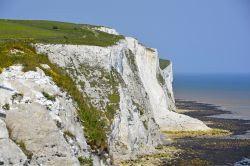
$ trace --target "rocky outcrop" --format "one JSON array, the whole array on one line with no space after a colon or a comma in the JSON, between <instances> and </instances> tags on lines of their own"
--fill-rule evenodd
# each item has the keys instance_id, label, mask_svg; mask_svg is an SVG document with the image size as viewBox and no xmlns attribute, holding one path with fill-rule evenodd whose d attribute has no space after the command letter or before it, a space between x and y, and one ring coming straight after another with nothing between
<instances>
[{"instance_id":1,"label":"rocky outcrop","mask_svg":"<svg viewBox=\"0 0 250 166\"><path fill-rule=\"evenodd\" d=\"M7 126L10 134L10 139L7 139L6 128L5 130L1 128L1 137L5 138L3 141L1 138L1 143L8 142L9 145L5 143L5 149L3 152L1 145L0 161L2 157L4 163L11 161L15 165L16 160L24 162L27 160L30 165L80 165L78 157L88 158L89 157L87 144L85 140L83 130L81 125L78 121L75 107L70 96L60 90L49 77L45 76L44 72L37 67L37 72L31 71L23 73L21 66L12 66L4 71L0 76L0 83L2 86L0 90L1 95L0 104L4 105L8 104L8 109L5 109L6 117L1 123L2 128L3 127Z\"/></svg>"},{"instance_id":2,"label":"rocky outcrop","mask_svg":"<svg viewBox=\"0 0 250 166\"><path fill-rule=\"evenodd\" d=\"M92 29L100 31L107 33L115 35L119 35L119 33L114 29L101 26L100 27L96 27Z\"/></svg>"}]
</instances>

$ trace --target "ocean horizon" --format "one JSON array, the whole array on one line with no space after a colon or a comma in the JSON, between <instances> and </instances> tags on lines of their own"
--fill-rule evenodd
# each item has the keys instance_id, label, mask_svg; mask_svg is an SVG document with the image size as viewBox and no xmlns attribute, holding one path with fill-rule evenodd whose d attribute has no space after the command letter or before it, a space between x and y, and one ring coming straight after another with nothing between
<instances>
[{"instance_id":1,"label":"ocean horizon","mask_svg":"<svg viewBox=\"0 0 250 166\"><path fill-rule=\"evenodd\" d=\"M211 104L218 106L222 109L232 112L232 114L225 114L217 116L217 117L233 119L239 119L250 120L250 74L187 74L183 74L177 73L179 74L174 74L174 80L173 84L175 96L176 99L180 99L190 101L194 101Z\"/></svg>"}]
</instances>

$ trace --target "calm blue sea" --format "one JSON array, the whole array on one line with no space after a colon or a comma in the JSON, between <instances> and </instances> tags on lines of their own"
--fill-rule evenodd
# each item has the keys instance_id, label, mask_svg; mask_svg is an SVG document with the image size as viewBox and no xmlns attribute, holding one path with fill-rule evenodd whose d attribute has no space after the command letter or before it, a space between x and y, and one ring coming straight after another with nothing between
<instances>
[{"instance_id":1,"label":"calm blue sea","mask_svg":"<svg viewBox=\"0 0 250 166\"><path fill-rule=\"evenodd\" d=\"M250 74L226 74L222 75L204 74L174 74L174 80L173 87L174 85L175 98L180 99L196 101L201 102L214 104L219 106L223 109L231 111L234 114L230 115L221 115L221 117L229 118L246 119L250 119Z\"/></svg>"}]
</instances>

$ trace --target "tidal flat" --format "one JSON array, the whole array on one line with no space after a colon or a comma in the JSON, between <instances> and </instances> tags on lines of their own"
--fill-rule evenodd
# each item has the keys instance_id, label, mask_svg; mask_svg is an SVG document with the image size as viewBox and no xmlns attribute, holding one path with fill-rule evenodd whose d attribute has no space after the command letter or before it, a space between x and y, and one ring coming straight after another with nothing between
<instances>
[{"instance_id":1,"label":"tidal flat","mask_svg":"<svg viewBox=\"0 0 250 166\"><path fill-rule=\"evenodd\" d=\"M245 120L216 118L216 115L229 114L229 111L221 110L220 107L214 105L196 102L192 101L176 100L177 111L187 115L201 120L208 125L212 129L209 131L196 131L192 132L188 131L184 132L163 132L172 139L172 143L170 145L162 146L159 154L143 156L136 160L123 163L124 166L141 166L145 165L150 166L221 166L230 166L232 165L237 166L250 165L250 137L249 133L250 125L250 121Z\"/></svg>"},{"instance_id":2,"label":"tidal flat","mask_svg":"<svg viewBox=\"0 0 250 166\"><path fill-rule=\"evenodd\" d=\"M227 114L231 112L219 109L220 107L209 104L199 103L191 101L176 100L176 105L179 111L180 112L189 116L200 119L213 129L217 129L230 132L230 134L210 136L185 137L179 138L174 139L173 146L174 146L182 151L176 158L165 161L162 165L176 165L185 166L190 165L194 166L215 165L227 165L225 166L233 165L238 162L246 158L250 159L250 135L249 137L250 122L249 120L229 119L215 118L217 117L213 115ZM248 161L242 162L242 165L250 165L249 159Z\"/></svg>"}]
</instances>

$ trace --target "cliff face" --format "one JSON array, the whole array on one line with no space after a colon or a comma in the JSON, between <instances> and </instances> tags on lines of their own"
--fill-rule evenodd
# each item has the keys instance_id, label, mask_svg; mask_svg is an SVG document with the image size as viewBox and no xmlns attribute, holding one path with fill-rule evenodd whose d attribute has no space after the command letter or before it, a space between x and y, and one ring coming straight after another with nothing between
<instances>
[{"instance_id":1,"label":"cliff face","mask_svg":"<svg viewBox=\"0 0 250 166\"><path fill-rule=\"evenodd\" d=\"M111 122L111 131L108 139L109 143L110 152L115 158L124 159L139 154L147 153L157 145L161 143L159 130L200 130L209 129L200 121L187 116L175 113L175 108L172 87L172 64L161 70L159 66L159 61L157 51L153 49L149 49L138 43L138 41L132 38L126 38L114 46L105 48L101 47L91 46L59 45L52 45L36 44L35 47L38 52L47 54L51 62L55 63L61 67L66 69L73 79L74 78L83 92L90 98L93 105L101 111L109 111L108 108L111 102L116 111ZM115 87L112 87L107 80L105 83L105 75L111 72L115 72L117 76L117 83ZM109 96L116 92L118 97L117 103L113 102Z\"/></svg>"},{"instance_id":2,"label":"cliff face","mask_svg":"<svg viewBox=\"0 0 250 166\"><path fill-rule=\"evenodd\" d=\"M96 154L104 156L106 164L110 163L110 157L117 161L134 158L138 155L148 154L155 152L155 147L166 142L165 138L161 134L161 130L205 130L210 129L200 121L175 112L175 105L172 87L173 76L171 63L163 69L160 68L157 50L153 49L147 48L140 44L134 38L126 37L113 46L105 47L81 45L41 44L32 44L38 54L47 54L50 62L57 65L64 70L73 79L76 84L78 89L84 97L94 108L102 113L102 118L95 120L105 122L105 130L107 137L107 154L102 154L103 148L92 153L90 148L87 144L85 137L89 137L83 131L84 126L79 119L77 113L78 106L67 92L63 92L41 69L37 68L37 71L21 72L21 66L13 66L6 70L6 68L0 75L0 92L1 96L0 101L0 105L3 106L8 102L10 108L1 110L7 116L0 121L0 127L4 134L0 134L0 144L5 144L12 154L16 154L15 157L0 150L0 160L5 162L9 159L14 163L24 163L28 161L27 158L30 157L29 164L34 165L38 164L53 165L64 163L68 163L68 165L79 165L81 160L78 158L87 158L91 157L96 165L100 165L103 162L97 158ZM114 30L109 30L101 28L100 30L110 33L117 34ZM40 68L45 69L50 67L42 64ZM16 145L25 144L21 149ZM8 135L7 128L11 131L11 135Z\"/></svg>"}]
</instances>

